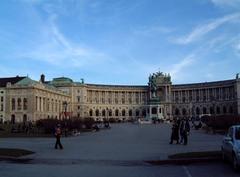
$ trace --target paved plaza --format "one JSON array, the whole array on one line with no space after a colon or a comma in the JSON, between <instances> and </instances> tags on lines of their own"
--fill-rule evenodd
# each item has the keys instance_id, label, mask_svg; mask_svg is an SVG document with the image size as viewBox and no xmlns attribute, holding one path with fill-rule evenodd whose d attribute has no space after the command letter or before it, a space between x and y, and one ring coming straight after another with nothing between
<instances>
[{"instance_id":1,"label":"paved plaza","mask_svg":"<svg viewBox=\"0 0 240 177\"><path fill-rule=\"evenodd\" d=\"M3 148L21 148L34 151L36 154L28 156L28 158L33 158L32 162L25 164L12 164L5 162L1 162L0 176L23 176L25 177L30 176L80 176L149 176L187 176L191 173L196 174L193 176L199 176L200 174L194 172L199 170L203 174L205 169L210 169L219 168L228 174L235 175L230 167L221 163L217 164L202 164L186 166L173 166L169 165L159 166L152 166L144 162L147 160L162 160L167 159L167 156L175 153L201 151L220 150L222 135L207 134L201 130L199 131L192 130L189 139L189 143L187 146L181 145L169 145L169 141L171 128L169 124L143 125L123 123L124 124L113 124L111 129L97 132L82 133L80 136L63 138L62 142L64 146L64 150L54 150L55 138L6 138L0 140L0 146ZM14 171L10 169L15 169Z\"/></svg>"}]
</instances>

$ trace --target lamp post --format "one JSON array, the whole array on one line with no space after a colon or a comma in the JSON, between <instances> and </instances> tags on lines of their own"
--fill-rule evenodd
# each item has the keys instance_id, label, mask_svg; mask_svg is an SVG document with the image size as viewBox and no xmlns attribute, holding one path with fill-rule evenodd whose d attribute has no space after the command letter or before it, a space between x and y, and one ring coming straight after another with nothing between
<instances>
[{"instance_id":1,"label":"lamp post","mask_svg":"<svg viewBox=\"0 0 240 177\"><path fill-rule=\"evenodd\" d=\"M193 106L191 101L189 104L189 106L190 118L192 121L193 113Z\"/></svg>"}]
</instances>

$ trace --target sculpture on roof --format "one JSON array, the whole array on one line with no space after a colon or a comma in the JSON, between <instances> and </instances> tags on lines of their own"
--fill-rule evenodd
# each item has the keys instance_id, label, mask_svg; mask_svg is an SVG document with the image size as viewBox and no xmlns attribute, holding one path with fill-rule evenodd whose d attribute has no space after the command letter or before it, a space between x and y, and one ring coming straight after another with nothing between
<instances>
[{"instance_id":1,"label":"sculpture on roof","mask_svg":"<svg viewBox=\"0 0 240 177\"><path fill-rule=\"evenodd\" d=\"M149 85L152 97L155 98L156 97L157 87L156 79L156 75L154 72L153 74L149 76L149 81L148 85Z\"/></svg>"}]
</instances>

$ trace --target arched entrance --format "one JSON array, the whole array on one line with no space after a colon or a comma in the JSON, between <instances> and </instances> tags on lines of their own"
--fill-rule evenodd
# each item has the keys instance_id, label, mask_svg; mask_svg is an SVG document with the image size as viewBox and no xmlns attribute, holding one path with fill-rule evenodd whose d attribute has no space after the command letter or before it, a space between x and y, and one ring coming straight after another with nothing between
<instances>
[{"instance_id":1,"label":"arched entrance","mask_svg":"<svg viewBox=\"0 0 240 177\"><path fill-rule=\"evenodd\" d=\"M11 124L15 124L15 115L13 113L11 116Z\"/></svg>"},{"instance_id":2,"label":"arched entrance","mask_svg":"<svg viewBox=\"0 0 240 177\"><path fill-rule=\"evenodd\" d=\"M23 123L26 123L27 121L27 115L25 113L23 116Z\"/></svg>"}]
</instances>

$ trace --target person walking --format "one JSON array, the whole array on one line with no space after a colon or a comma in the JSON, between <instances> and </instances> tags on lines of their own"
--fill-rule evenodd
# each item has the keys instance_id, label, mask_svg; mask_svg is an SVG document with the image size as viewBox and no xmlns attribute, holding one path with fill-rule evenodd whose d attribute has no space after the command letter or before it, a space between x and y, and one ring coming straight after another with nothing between
<instances>
[{"instance_id":1,"label":"person walking","mask_svg":"<svg viewBox=\"0 0 240 177\"><path fill-rule=\"evenodd\" d=\"M63 149L63 147L60 140L61 138L61 133L62 135L61 128L60 124L58 124L55 130L56 143L55 144L55 149L59 149L58 148L59 145L60 149Z\"/></svg>"},{"instance_id":2,"label":"person walking","mask_svg":"<svg viewBox=\"0 0 240 177\"><path fill-rule=\"evenodd\" d=\"M188 144L188 137L190 130L190 125L188 119L184 119L181 124L180 128L180 132L182 137L181 139L183 139L183 144L186 145Z\"/></svg>"},{"instance_id":3,"label":"person walking","mask_svg":"<svg viewBox=\"0 0 240 177\"><path fill-rule=\"evenodd\" d=\"M170 143L168 144L173 144L174 139L175 140L177 145L178 143L179 145L179 120L175 120L173 123L171 136Z\"/></svg>"},{"instance_id":4,"label":"person walking","mask_svg":"<svg viewBox=\"0 0 240 177\"><path fill-rule=\"evenodd\" d=\"M184 140L184 120L181 120L180 125L180 129L179 127L180 131L179 129L180 137L180 142L178 143L182 144Z\"/></svg>"}]
</instances>

